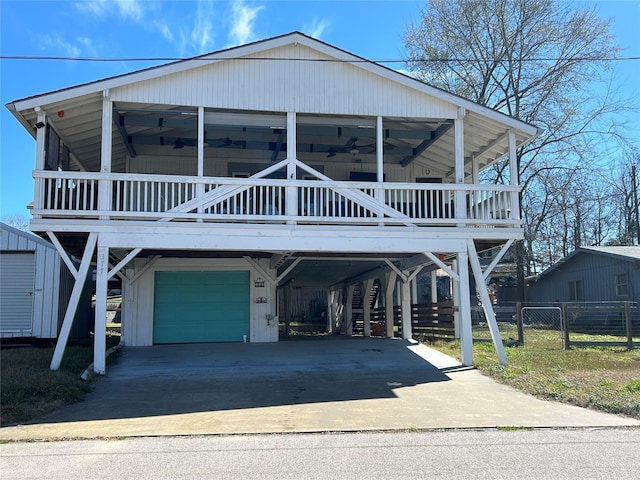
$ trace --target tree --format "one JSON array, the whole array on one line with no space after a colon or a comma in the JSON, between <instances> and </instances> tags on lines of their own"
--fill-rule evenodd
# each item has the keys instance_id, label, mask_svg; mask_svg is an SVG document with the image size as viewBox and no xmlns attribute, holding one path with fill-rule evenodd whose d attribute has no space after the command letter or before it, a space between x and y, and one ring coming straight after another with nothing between
<instances>
[{"instance_id":1,"label":"tree","mask_svg":"<svg viewBox=\"0 0 640 480\"><path fill-rule=\"evenodd\" d=\"M587 159L592 160L603 156L601 136L614 137L624 140L620 113L628 110L624 102L616 99L616 92L610 85L607 71L611 61L619 52L610 32L610 22L599 18L594 9L585 9L573 3L551 0L429 0L421 13L420 21L406 28L404 38L407 54L406 63L413 75L426 82L463 96L481 104L542 128L544 133L517 152L518 173L523 190L521 199L525 228L526 244L518 242L516 256L519 266L519 285L523 287L526 262L528 271L534 258L534 244L549 215L553 213L553 193L540 178L548 178L552 172L573 172ZM503 183L508 177L508 162L504 160L495 164L490 174L493 182Z\"/></svg>"},{"instance_id":2,"label":"tree","mask_svg":"<svg viewBox=\"0 0 640 480\"><path fill-rule=\"evenodd\" d=\"M29 225L29 219L21 215L14 214L10 215L6 215L2 217L2 222L19 230L27 232L30 232Z\"/></svg>"},{"instance_id":3,"label":"tree","mask_svg":"<svg viewBox=\"0 0 640 480\"><path fill-rule=\"evenodd\" d=\"M626 161L622 165L620 169L612 172L612 176L610 184L613 200L614 217L617 221L616 226L616 234L608 243L611 245L640 245L640 225L638 207L639 202L638 195L638 186L639 182L638 177L640 173L640 152L634 152L627 155Z\"/></svg>"}]
</instances>

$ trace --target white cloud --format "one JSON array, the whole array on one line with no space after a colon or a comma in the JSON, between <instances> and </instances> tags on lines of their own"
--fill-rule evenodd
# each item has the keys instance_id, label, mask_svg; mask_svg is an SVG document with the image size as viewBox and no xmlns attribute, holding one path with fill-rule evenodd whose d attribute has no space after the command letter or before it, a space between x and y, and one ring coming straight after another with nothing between
<instances>
[{"instance_id":1,"label":"white cloud","mask_svg":"<svg viewBox=\"0 0 640 480\"><path fill-rule=\"evenodd\" d=\"M264 6L251 7L244 4L244 0L234 0L232 6L232 21L230 31L230 39L232 45L239 45L247 43L255 39L255 34L253 30L255 21L259 12L264 9Z\"/></svg>"},{"instance_id":2,"label":"white cloud","mask_svg":"<svg viewBox=\"0 0 640 480\"><path fill-rule=\"evenodd\" d=\"M324 20L320 20L315 17L312 22L308 24L303 25L302 29L303 33L305 33L313 38L320 39L322 35L329 25L328 21Z\"/></svg>"},{"instance_id":3,"label":"white cloud","mask_svg":"<svg viewBox=\"0 0 640 480\"><path fill-rule=\"evenodd\" d=\"M203 0L198 2L196 11L196 15L193 28L190 35L191 43L197 50L197 54L205 53L209 51L213 44L213 32L212 19L215 18L214 11L214 2L210 0Z\"/></svg>"},{"instance_id":4,"label":"white cloud","mask_svg":"<svg viewBox=\"0 0 640 480\"><path fill-rule=\"evenodd\" d=\"M161 34L167 41L172 42L174 41L174 36L172 32L170 27L166 23L156 20L153 23L153 25Z\"/></svg>"},{"instance_id":5,"label":"white cloud","mask_svg":"<svg viewBox=\"0 0 640 480\"><path fill-rule=\"evenodd\" d=\"M74 7L78 10L92 14L96 16L101 16L109 14L115 9L119 13L122 18L129 19L136 21L141 21L143 14L143 10L141 0L87 0L74 3Z\"/></svg>"},{"instance_id":6,"label":"white cloud","mask_svg":"<svg viewBox=\"0 0 640 480\"><path fill-rule=\"evenodd\" d=\"M49 50L62 52L62 55L69 57L77 57L81 55L82 51L79 45L63 40L58 34L46 34L39 38L40 44L42 50Z\"/></svg>"}]
</instances>

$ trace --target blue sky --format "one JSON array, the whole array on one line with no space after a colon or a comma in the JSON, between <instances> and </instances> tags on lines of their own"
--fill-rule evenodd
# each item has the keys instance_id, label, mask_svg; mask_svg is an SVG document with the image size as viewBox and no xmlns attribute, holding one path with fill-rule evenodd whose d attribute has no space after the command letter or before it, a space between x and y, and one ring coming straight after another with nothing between
<instances>
[{"instance_id":1,"label":"blue sky","mask_svg":"<svg viewBox=\"0 0 640 480\"><path fill-rule=\"evenodd\" d=\"M162 1L138 0L29 1L0 0L0 53L4 56L129 57L187 57L298 30L370 60L401 59L404 55L402 35L407 24L417 18L423 2L410 0L345 1L223 0L184 0ZM4 106L10 101L162 63L126 61L99 63L95 62L2 60L0 64L0 216L15 215L29 216L25 205L33 200L33 182L31 176L35 161L35 142ZM627 49L622 55L640 57L640 0L604 0L595 2L581 2L595 5L603 17L611 18L618 44ZM624 86L626 94L635 98L636 107L640 108L640 81L640 61L626 61L615 64L615 74ZM637 142L640 146L640 121L632 119L636 124Z\"/></svg>"}]
</instances>

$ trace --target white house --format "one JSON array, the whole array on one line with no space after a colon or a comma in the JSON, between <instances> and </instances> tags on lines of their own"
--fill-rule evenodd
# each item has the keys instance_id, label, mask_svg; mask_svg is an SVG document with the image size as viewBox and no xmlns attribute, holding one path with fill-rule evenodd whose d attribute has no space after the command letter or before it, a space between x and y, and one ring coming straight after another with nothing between
<instances>
[{"instance_id":1,"label":"white house","mask_svg":"<svg viewBox=\"0 0 640 480\"><path fill-rule=\"evenodd\" d=\"M56 249L52 244L30 233L22 231L0 222L0 338L18 338L29 337L47 339L56 338L66 310L66 306L75 281L71 273L66 267ZM77 337L87 337L91 328L90 308L91 286L90 282L85 285L82 297L81 307L77 313L72 336Z\"/></svg>"},{"instance_id":2,"label":"white house","mask_svg":"<svg viewBox=\"0 0 640 480\"><path fill-rule=\"evenodd\" d=\"M476 251L503 244L502 252L523 235L518 204L517 149L537 135L536 128L297 32L193 58L11 102L7 106L37 141L32 231L49 236L63 255L75 254L82 259L76 278L83 279L94 261L97 265L95 371L104 372L106 284L114 274L123 277L123 342L129 346L174 342L231 341L270 342L278 340L276 300L280 286L291 282L303 286L321 286L330 290L329 322L349 313L349 299L357 284L369 289L374 279L382 279L387 306L394 303L393 286L401 283L404 337L411 337L410 284L420 270L442 268L454 278L459 289L468 291L469 265L479 284L491 270L481 271ZM472 364L469 295L458 295L463 363ZM480 184L479 171L507 156L512 167L509 185ZM77 296L75 290L51 366L58 367ZM364 335L371 334L366 311ZM393 323L387 321L387 335L393 336ZM500 357L505 362L501 343L495 342Z\"/></svg>"}]
</instances>

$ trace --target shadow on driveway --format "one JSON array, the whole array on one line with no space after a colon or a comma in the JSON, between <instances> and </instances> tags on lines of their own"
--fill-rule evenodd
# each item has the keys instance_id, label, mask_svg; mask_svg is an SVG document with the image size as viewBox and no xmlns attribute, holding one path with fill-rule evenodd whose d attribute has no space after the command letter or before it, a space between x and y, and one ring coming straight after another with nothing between
<instances>
[{"instance_id":1,"label":"shadow on driveway","mask_svg":"<svg viewBox=\"0 0 640 480\"><path fill-rule=\"evenodd\" d=\"M107 376L95 380L94 390L83 402L64 408L32 423L53 423L146 417L201 412L210 412L276 406L357 400L397 398L393 389L450 380L446 374L413 351L414 346L407 341L395 339L355 338L333 338L261 344L212 344L166 345L147 347L125 347L117 357L107 365Z\"/></svg>"}]
</instances>

